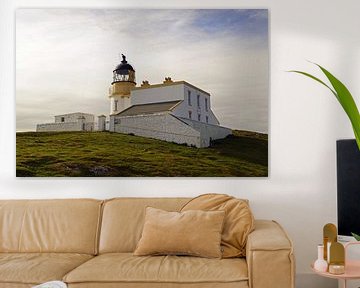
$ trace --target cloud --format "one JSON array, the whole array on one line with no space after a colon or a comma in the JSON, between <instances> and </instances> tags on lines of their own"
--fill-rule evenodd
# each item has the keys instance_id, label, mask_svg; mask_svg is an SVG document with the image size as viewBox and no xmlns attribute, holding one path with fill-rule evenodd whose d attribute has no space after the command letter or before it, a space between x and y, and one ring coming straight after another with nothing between
<instances>
[{"instance_id":1,"label":"cloud","mask_svg":"<svg viewBox=\"0 0 360 288\"><path fill-rule=\"evenodd\" d=\"M153 83L160 83L165 76L170 76L175 80L185 80L211 93L213 109L222 124L232 128L253 130L264 132L268 132L268 114L269 76L267 10L147 10L123 9L119 10L93 9L19 9L16 16L16 28L17 48L16 52L17 130L34 130L37 123L52 121L53 115L77 111L108 115L109 105L107 94L112 76L112 71L119 61L119 54L124 53L130 63L134 66L138 83L145 79Z\"/></svg>"}]
</instances>

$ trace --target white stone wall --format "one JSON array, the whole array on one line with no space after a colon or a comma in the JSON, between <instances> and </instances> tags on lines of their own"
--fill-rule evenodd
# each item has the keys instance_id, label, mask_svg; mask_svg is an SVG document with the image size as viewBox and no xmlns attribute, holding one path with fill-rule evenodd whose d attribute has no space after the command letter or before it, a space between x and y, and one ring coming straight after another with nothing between
<instances>
[{"instance_id":1,"label":"white stone wall","mask_svg":"<svg viewBox=\"0 0 360 288\"><path fill-rule=\"evenodd\" d=\"M106 131L106 116L98 116L98 117L97 129L95 130L100 131Z\"/></svg>"},{"instance_id":2,"label":"white stone wall","mask_svg":"<svg viewBox=\"0 0 360 288\"><path fill-rule=\"evenodd\" d=\"M179 84L166 86L156 87L143 89L133 90L131 92L131 105L135 105L152 103L172 101L180 100L184 100L184 84L180 83Z\"/></svg>"},{"instance_id":3,"label":"white stone wall","mask_svg":"<svg viewBox=\"0 0 360 288\"><path fill-rule=\"evenodd\" d=\"M93 114L83 113L77 112L79 113L72 113L60 115L56 115L55 118L55 123L62 123L77 122L79 118L80 117L84 117L85 122L94 122L95 120L95 118ZM63 117L64 121L61 121Z\"/></svg>"},{"instance_id":4,"label":"white stone wall","mask_svg":"<svg viewBox=\"0 0 360 288\"><path fill-rule=\"evenodd\" d=\"M187 124L168 113L163 114L143 115L123 117L112 117L114 120L114 132L129 134L132 133L135 135L157 139L180 144L184 143L198 147L201 147L200 133Z\"/></svg>"},{"instance_id":5,"label":"white stone wall","mask_svg":"<svg viewBox=\"0 0 360 288\"><path fill-rule=\"evenodd\" d=\"M217 125L213 125L200 122L182 118L183 121L187 123L196 130L200 132L201 138L201 147L207 147L210 145L210 141L213 140L222 139L232 134L232 130L229 128L224 127Z\"/></svg>"},{"instance_id":6,"label":"white stone wall","mask_svg":"<svg viewBox=\"0 0 360 288\"><path fill-rule=\"evenodd\" d=\"M76 122L72 122L64 123L66 122L62 123L52 123L38 124L36 128L36 131L39 132L48 132L55 131L53 132L68 131L82 131L82 123Z\"/></svg>"},{"instance_id":7,"label":"white stone wall","mask_svg":"<svg viewBox=\"0 0 360 288\"><path fill-rule=\"evenodd\" d=\"M90 132L94 131L95 126L94 128L94 122L87 122L83 124L86 125L81 127L84 128L80 131L86 131Z\"/></svg>"},{"instance_id":8,"label":"white stone wall","mask_svg":"<svg viewBox=\"0 0 360 288\"><path fill-rule=\"evenodd\" d=\"M94 131L95 127L95 121L94 123L95 118L93 114L83 113L74 113L59 115L55 115L55 123L49 123L37 124L36 129L37 132L48 132L55 131L53 132L68 131Z\"/></svg>"},{"instance_id":9,"label":"white stone wall","mask_svg":"<svg viewBox=\"0 0 360 288\"><path fill-rule=\"evenodd\" d=\"M112 119L113 124L112 125L113 129L109 131L128 134L132 133L132 134L181 144L186 143L189 145L193 145L200 148L210 146L210 141L224 138L232 133L231 129L217 125L212 125L183 118L183 119L175 117L169 113L161 113L163 114L144 115L121 117L113 116Z\"/></svg>"},{"instance_id":10,"label":"white stone wall","mask_svg":"<svg viewBox=\"0 0 360 288\"><path fill-rule=\"evenodd\" d=\"M111 132L115 132L115 123L114 125L115 121L115 117L117 116L113 115L110 115L109 127L109 131Z\"/></svg>"}]
</instances>

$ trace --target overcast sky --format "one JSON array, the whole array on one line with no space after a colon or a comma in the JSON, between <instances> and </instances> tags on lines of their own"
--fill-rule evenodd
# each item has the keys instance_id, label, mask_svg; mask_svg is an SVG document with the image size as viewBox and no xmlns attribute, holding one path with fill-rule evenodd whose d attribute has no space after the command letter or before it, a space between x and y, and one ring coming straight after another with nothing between
<instances>
[{"instance_id":1,"label":"overcast sky","mask_svg":"<svg viewBox=\"0 0 360 288\"><path fill-rule=\"evenodd\" d=\"M170 76L174 80L184 80L210 93L212 108L222 125L232 128L264 132L268 132L269 74L268 27L268 10L153 10L47 9L19 9L16 14L16 93L17 131L35 130L36 124L54 122L54 115L75 112L82 112L109 115L110 105L107 92L112 80L112 71L121 60L119 56L122 52L135 69L138 86L143 79L153 83L162 83L164 77Z\"/></svg>"}]
</instances>

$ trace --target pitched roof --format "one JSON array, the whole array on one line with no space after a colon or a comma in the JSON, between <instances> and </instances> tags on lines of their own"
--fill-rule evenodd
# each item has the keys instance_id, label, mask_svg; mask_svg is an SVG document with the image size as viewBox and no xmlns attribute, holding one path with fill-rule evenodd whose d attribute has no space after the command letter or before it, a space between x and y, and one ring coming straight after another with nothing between
<instances>
[{"instance_id":1,"label":"pitched roof","mask_svg":"<svg viewBox=\"0 0 360 288\"><path fill-rule=\"evenodd\" d=\"M171 111L174 106L175 106L183 100L178 100L176 101L163 102L144 104L134 105L115 115L120 116L133 116L138 115L151 114L169 111Z\"/></svg>"}]
</instances>

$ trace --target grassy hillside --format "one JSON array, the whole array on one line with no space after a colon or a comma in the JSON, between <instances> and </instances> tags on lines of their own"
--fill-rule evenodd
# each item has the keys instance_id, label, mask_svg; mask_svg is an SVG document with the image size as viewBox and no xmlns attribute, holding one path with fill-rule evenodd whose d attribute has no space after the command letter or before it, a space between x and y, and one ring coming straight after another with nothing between
<instances>
[{"instance_id":1,"label":"grassy hillside","mask_svg":"<svg viewBox=\"0 0 360 288\"><path fill-rule=\"evenodd\" d=\"M105 132L65 132L39 133L31 132L17 133L16 165L17 175L21 177L34 176L78 176L82 177L101 176L201 176L207 177L238 176L250 177L255 176L265 177L268 173L268 135L245 131L234 131L234 135L224 139L216 141L212 147L199 149L162 141L135 136Z\"/></svg>"}]
</instances>

